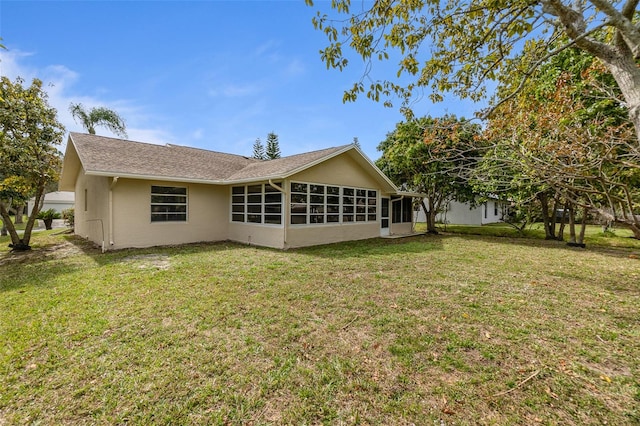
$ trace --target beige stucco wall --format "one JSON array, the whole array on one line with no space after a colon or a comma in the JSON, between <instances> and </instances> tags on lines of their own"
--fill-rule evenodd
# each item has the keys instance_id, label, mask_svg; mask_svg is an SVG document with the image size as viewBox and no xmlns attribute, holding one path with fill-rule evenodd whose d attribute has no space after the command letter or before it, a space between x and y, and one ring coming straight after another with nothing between
<instances>
[{"instance_id":1,"label":"beige stucco wall","mask_svg":"<svg viewBox=\"0 0 640 426\"><path fill-rule=\"evenodd\" d=\"M288 181L297 181L322 184L329 184L345 186L350 186L368 189L378 189L378 182L354 160L347 154L343 154L324 162L320 165L310 168L290 177Z\"/></svg>"},{"instance_id":2,"label":"beige stucco wall","mask_svg":"<svg viewBox=\"0 0 640 426\"><path fill-rule=\"evenodd\" d=\"M74 228L75 234L101 245L105 242L105 248L108 248L108 234L109 224L108 203L109 179L105 177L89 176L81 170L76 181L75 192L75 224Z\"/></svg>"},{"instance_id":3,"label":"beige stucco wall","mask_svg":"<svg viewBox=\"0 0 640 426\"><path fill-rule=\"evenodd\" d=\"M290 226L287 233L287 248L303 247L307 246L334 243L344 241L349 241L380 237L380 226L379 222L356 222L331 225L306 225L308 226L294 225Z\"/></svg>"},{"instance_id":4,"label":"beige stucco wall","mask_svg":"<svg viewBox=\"0 0 640 426\"><path fill-rule=\"evenodd\" d=\"M228 240L249 244L281 249L285 248L284 241L284 226L272 225L264 225L248 223L229 222Z\"/></svg>"},{"instance_id":5,"label":"beige stucco wall","mask_svg":"<svg viewBox=\"0 0 640 426\"><path fill-rule=\"evenodd\" d=\"M143 247L162 245L180 244L203 241L215 241L227 239L227 235L229 195L228 188L220 186L125 179L119 179L113 189L113 218L114 224L110 248ZM152 185L187 187L188 198L187 222L151 222L150 215L150 193Z\"/></svg>"},{"instance_id":6,"label":"beige stucco wall","mask_svg":"<svg viewBox=\"0 0 640 426\"><path fill-rule=\"evenodd\" d=\"M390 221L390 230L389 228L390 235L404 235L411 234L413 231L413 224L409 222L399 223L391 223L391 219Z\"/></svg>"}]
</instances>

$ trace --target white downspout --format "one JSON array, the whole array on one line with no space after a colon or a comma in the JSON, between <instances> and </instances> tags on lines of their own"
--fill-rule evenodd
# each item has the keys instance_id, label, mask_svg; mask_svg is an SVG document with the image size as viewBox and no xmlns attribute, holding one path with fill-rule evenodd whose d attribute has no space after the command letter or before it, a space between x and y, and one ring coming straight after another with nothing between
<instances>
[{"instance_id":1,"label":"white downspout","mask_svg":"<svg viewBox=\"0 0 640 426\"><path fill-rule=\"evenodd\" d=\"M285 213L287 210L286 206L288 205L287 200L287 194L285 190L281 187L277 185L270 178L268 182L270 186L283 194L283 207L282 211L283 225L283 248L286 248L287 242L287 228L288 230L287 221L287 216Z\"/></svg>"},{"instance_id":2,"label":"white downspout","mask_svg":"<svg viewBox=\"0 0 640 426\"><path fill-rule=\"evenodd\" d=\"M114 246L113 235L113 221L114 217L113 212L113 189L116 185L118 181L119 177L112 177L112 181L109 188L109 226L109 242L110 246Z\"/></svg>"}]
</instances>

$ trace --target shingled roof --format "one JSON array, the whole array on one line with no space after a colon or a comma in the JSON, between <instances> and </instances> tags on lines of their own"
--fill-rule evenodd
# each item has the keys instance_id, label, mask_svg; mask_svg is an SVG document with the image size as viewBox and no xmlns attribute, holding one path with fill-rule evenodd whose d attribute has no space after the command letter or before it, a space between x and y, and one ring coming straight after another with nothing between
<instances>
[{"instance_id":1,"label":"shingled roof","mask_svg":"<svg viewBox=\"0 0 640 426\"><path fill-rule=\"evenodd\" d=\"M350 152L360 164L372 166L379 178L393 187L392 183L353 145L346 145L270 160L260 160L243 156L175 145L158 145L80 133L70 133L61 182L61 188L72 188L79 165L90 175L184 181L218 184L224 184L269 179L280 179L285 178L343 153ZM79 163L71 161L67 165L67 157L72 158L77 156Z\"/></svg>"},{"instance_id":2,"label":"shingled roof","mask_svg":"<svg viewBox=\"0 0 640 426\"><path fill-rule=\"evenodd\" d=\"M79 133L71 133L69 139L75 148L81 163L86 173L102 175L159 178L169 178L208 181L212 182L224 180L231 175L260 160L241 156L175 145L157 145Z\"/></svg>"}]
</instances>

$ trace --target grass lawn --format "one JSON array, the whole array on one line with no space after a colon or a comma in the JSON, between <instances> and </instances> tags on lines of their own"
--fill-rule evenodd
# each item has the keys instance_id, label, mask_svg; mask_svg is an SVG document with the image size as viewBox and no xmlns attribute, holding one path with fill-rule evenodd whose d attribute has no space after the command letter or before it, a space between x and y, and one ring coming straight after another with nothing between
<instances>
[{"instance_id":1,"label":"grass lawn","mask_svg":"<svg viewBox=\"0 0 640 426\"><path fill-rule=\"evenodd\" d=\"M640 422L640 249L596 246L583 250L537 239L453 235L425 236L393 240L380 239L286 251L271 250L226 243L120 251L103 254L72 236L39 231L33 238L34 253L10 255L1 239L0 266L0 424L182 424L509 425L632 425Z\"/></svg>"},{"instance_id":2,"label":"grass lawn","mask_svg":"<svg viewBox=\"0 0 640 426\"><path fill-rule=\"evenodd\" d=\"M440 224L437 226L441 231L451 233L507 237L522 238L530 238L545 239L544 225L541 223L535 223L528 226L521 232L513 227L501 222L484 225L444 225ZM622 228L616 228L603 232L601 226L593 225L587 225L585 235L585 244L590 245L635 248L640 249L640 240L634 239L632 230ZM426 224L419 222L416 226L417 231L422 231L426 230ZM564 236L565 242L569 237L569 226L565 226ZM579 232L579 225L576 225L576 232ZM556 233L560 226L556 225Z\"/></svg>"}]
</instances>

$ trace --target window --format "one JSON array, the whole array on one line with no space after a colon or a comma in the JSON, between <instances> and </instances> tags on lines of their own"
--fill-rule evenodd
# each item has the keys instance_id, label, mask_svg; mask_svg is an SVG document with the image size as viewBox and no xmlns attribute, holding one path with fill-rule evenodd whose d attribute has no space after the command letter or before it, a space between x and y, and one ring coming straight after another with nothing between
<instances>
[{"instance_id":1,"label":"window","mask_svg":"<svg viewBox=\"0 0 640 426\"><path fill-rule=\"evenodd\" d=\"M377 191L333 186L291 182L291 224L323 224L328 223L377 221Z\"/></svg>"},{"instance_id":2,"label":"window","mask_svg":"<svg viewBox=\"0 0 640 426\"><path fill-rule=\"evenodd\" d=\"M231 218L233 222L243 222L263 224L282 224L282 194L276 189L268 184L258 184L243 186L236 186L232 187L232 207ZM275 183L278 187L281 183Z\"/></svg>"},{"instance_id":3,"label":"window","mask_svg":"<svg viewBox=\"0 0 640 426\"><path fill-rule=\"evenodd\" d=\"M494 216L498 216L498 202L496 202L498 201L494 202Z\"/></svg>"},{"instance_id":4,"label":"window","mask_svg":"<svg viewBox=\"0 0 640 426\"><path fill-rule=\"evenodd\" d=\"M172 221L185 222L187 219L187 188L181 187L157 186L151 186L151 222L168 222Z\"/></svg>"}]
</instances>

